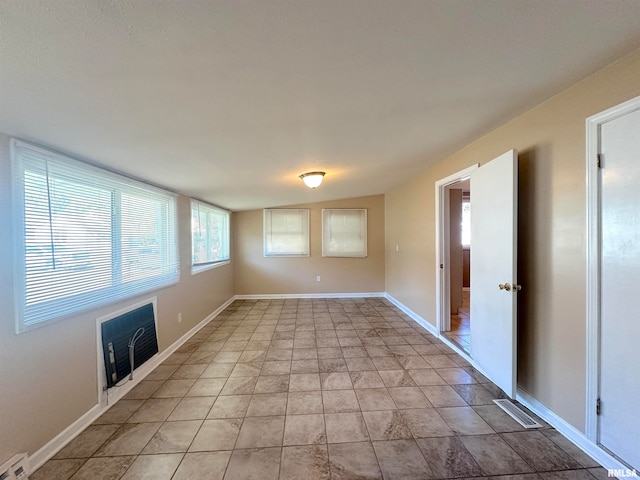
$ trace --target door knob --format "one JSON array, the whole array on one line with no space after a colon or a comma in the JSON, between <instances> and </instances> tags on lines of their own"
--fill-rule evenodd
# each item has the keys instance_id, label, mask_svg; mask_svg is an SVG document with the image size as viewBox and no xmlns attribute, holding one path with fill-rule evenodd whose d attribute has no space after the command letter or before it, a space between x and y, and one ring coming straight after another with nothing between
<instances>
[{"instance_id":1,"label":"door knob","mask_svg":"<svg viewBox=\"0 0 640 480\"><path fill-rule=\"evenodd\" d=\"M508 282L504 284L499 284L499 286L498 286L500 290L504 290L509 291L511 290L511 286Z\"/></svg>"}]
</instances>

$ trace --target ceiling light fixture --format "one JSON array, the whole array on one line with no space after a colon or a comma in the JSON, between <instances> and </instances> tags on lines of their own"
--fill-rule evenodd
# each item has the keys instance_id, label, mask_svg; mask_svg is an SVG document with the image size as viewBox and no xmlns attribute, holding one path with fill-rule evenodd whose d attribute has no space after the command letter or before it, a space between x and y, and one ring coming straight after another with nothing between
<instances>
[{"instance_id":1,"label":"ceiling light fixture","mask_svg":"<svg viewBox=\"0 0 640 480\"><path fill-rule=\"evenodd\" d=\"M322 183L325 172L321 172L311 172L305 173L299 176L309 188L315 189Z\"/></svg>"}]
</instances>

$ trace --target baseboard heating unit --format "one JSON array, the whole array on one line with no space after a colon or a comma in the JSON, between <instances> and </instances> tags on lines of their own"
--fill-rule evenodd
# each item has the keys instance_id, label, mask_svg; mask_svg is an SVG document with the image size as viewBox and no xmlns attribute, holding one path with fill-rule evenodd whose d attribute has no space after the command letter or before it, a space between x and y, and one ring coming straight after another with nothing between
<instances>
[{"instance_id":1,"label":"baseboard heating unit","mask_svg":"<svg viewBox=\"0 0 640 480\"><path fill-rule=\"evenodd\" d=\"M494 399L493 402L497 404L504 411L525 428L540 428L543 426L539 423L532 417L522 410L510 400L506 399Z\"/></svg>"},{"instance_id":2,"label":"baseboard heating unit","mask_svg":"<svg viewBox=\"0 0 640 480\"><path fill-rule=\"evenodd\" d=\"M100 324L107 388L113 387L128 376L132 377L133 371L152 357L158 352L154 304L148 303L114 317Z\"/></svg>"}]
</instances>

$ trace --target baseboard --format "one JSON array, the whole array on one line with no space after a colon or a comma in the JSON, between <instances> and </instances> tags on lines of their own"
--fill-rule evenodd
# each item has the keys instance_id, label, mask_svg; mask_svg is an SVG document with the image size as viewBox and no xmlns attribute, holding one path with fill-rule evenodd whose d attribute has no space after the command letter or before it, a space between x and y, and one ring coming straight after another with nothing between
<instances>
[{"instance_id":1,"label":"baseboard","mask_svg":"<svg viewBox=\"0 0 640 480\"><path fill-rule=\"evenodd\" d=\"M134 379L122 385L112 394L108 394L108 404L101 401L93 406L89 410L41 448L29 456L29 473L34 472L81 433L120 399L130 391L158 366L177 350L190 338L218 315L234 301L236 297L232 297L177 340L169 347L150 359L143 365L134 371Z\"/></svg>"},{"instance_id":2,"label":"baseboard","mask_svg":"<svg viewBox=\"0 0 640 480\"><path fill-rule=\"evenodd\" d=\"M411 310L388 293L384 293L384 297L388 300L403 312L436 337L440 337L435 326L419 315Z\"/></svg>"},{"instance_id":3,"label":"baseboard","mask_svg":"<svg viewBox=\"0 0 640 480\"><path fill-rule=\"evenodd\" d=\"M541 418L555 429L594 460L608 470L626 471L629 467L620 462L586 437L584 433L581 432L532 396L527 392L518 387L516 400Z\"/></svg>"},{"instance_id":4,"label":"baseboard","mask_svg":"<svg viewBox=\"0 0 640 480\"><path fill-rule=\"evenodd\" d=\"M233 298L240 300L255 300L278 299L292 299L296 298L301 299L326 298L383 298L386 294L383 292L359 292L354 293L315 293L293 294L259 294L237 295Z\"/></svg>"}]
</instances>

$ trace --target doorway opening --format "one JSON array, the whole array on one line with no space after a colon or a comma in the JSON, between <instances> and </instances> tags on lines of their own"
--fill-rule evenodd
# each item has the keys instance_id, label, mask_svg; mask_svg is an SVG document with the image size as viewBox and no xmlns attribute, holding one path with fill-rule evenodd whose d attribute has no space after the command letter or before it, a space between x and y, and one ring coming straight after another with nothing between
<instances>
[{"instance_id":1,"label":"doorway opening","mask_svg":"<svg viewBox=\"0 0 640 480\"><path fill-rule=\"evenodd\" d=\"M470 173L478 167L475 165L436 183L437 224L437 255L438 259L437 286L437 327L442 337L452 343L460 350L470 356L471 352L471 325L470 302L471 296L470 271L471 249L470 223L471 217L471 200Z\"/></svg>"},{"instance_id":2,"label":"doorway opening","mask_svg":"<svg viewBox=\"0 0 640 480\"><path fill-rule=\"evenodd\" d=\"M443 335L469 355L471 351L470 276L471 241L470 234L471 210L470 181L468 178L447 186L449 193L449 284L450 318L449 329L442 331Z\"/></svg>"}]
</instances>

